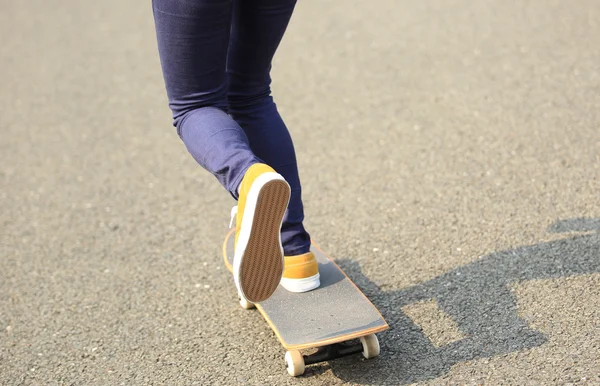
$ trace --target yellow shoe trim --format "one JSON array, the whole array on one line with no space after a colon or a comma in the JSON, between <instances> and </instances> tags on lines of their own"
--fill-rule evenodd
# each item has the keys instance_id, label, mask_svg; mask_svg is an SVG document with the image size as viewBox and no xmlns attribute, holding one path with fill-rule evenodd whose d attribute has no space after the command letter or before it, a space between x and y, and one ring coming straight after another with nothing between
<instances>
[{"instance_id":1,"label":"yellow shoe trim","mask_svg":"<svg viewBox=\"0 0 600 386\"><path fill-rule=\"evenodd\" d=\"M241 227L247 196L253 183L258 177L264 173L271 172L275 172L275 170L266 164L257 163L252 165L246 172L238 189L239 196L238 200L236 220L236 224L235 245L237 245L239 234Z\"/></svg>"},{"instance_id":2,"label":"yellow shoe trim","mask_svg":"<svg viewBox=\"0 0 600 386\"><path fill-rule=\"evenodd\" d=\"M309 252L305 254L294 256L285 256L284 261L284 268L283 277L290 279L301 279L311 277L318 274L318 264L314 254L315 253Z\"/></svg>"}]
</instances>

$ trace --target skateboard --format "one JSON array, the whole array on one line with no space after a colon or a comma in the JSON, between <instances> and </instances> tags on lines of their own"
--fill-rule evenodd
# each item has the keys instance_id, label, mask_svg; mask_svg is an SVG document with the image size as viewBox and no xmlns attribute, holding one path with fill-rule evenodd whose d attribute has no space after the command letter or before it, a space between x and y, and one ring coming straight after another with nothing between
<instances>
[{"instance_id":1,"label":"skateboard","mask_svg":"<svg viewBox=\"0 0 600 386\"><path fill-rule=\"evenodd\" d=\"M317 289L303 293L292 293L279 286L273 295L265 301L255 305L240 299L241 306L246 309L257 308L287 352L284 357L288 373L292 376L302 375L305 371L305 366L360 353L368 359L378 356L380 352L379 343L376 334L389 328L387 323L377 309L326 253L312 241L311 249L318 260L321 286ZM234 228L227 235L223 244L223 258L228 269L232 271L234 248ZM303 355L302 350L317 349L313 354Z\"/></svg>"}]
</instances>

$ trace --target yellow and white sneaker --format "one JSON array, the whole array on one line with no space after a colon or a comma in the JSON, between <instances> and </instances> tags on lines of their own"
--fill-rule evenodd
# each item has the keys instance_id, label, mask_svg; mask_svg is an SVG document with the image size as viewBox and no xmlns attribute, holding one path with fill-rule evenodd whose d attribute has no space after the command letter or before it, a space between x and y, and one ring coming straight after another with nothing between
<instances>
[{"instance_id":1,"label":"yellow and white sneaker","mask_svg":"<svg viewBox=\"0 0 600 386\"><path fill-rule=\"evenodd\" d=\"M281 285L287 290L291 292L306 292L314 289L320 286L320 278L317 261L313 252L309 252L304 254L295 256L285 256L284 272L281 281Z\"/></svg>"},{"instance_id":2,"label":"yellow and white sneaker","mask_svg":"<svg viewBox=\"0 0 600 386\"><path fill-rule=\"evenodd\" d=\"M252 303L259 303L267 299L274 293L280 282L284 267L284 258L281 240L281 225L290 199L290 188L285 179L266 164L254 164L246 172L238 190L239 194L238 205L232 209L232 220L236 217L235 249L233 263L233 270L234 280L240 297Z\"/></svg>"}]
</instances>

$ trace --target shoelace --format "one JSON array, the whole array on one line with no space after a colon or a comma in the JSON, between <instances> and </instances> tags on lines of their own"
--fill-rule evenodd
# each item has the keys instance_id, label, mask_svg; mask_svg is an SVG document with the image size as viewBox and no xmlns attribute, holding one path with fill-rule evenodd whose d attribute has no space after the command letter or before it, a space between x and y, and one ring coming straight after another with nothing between
<instances>
[{"instance_id":1,"label":"shoelace","mask_svg":"<svg viewBox=\"0 0 600 386\"><path fill-rule=\"evenodd\" d=\"M237 206L233 206L231 210L231 216L230 220L229 229L233 228L234 224L234 221L237 215L238 208ZM225 251L225 246L223 256L225 265L228 270L232 273L233 273L233 268L229 260ZM230 231L230 235L233 234L233 231Z\"/></svg>"},{"instance_id":2,"label":"shoelace","mask_svg":"<svg viewBox=\"0 0 600 386\"><path fill-rule=\"evenodd\" d=\"M231 214L229 226L230 230L233 227L234 221L237 215L238 207L239 206L233 206L231 210Z\"/></svg>"}]
</instances>

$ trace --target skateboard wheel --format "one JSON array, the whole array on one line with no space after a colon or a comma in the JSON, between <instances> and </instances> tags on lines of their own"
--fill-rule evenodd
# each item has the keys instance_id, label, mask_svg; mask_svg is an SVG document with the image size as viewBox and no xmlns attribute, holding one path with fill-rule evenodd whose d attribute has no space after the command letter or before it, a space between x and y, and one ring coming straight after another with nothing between
<instances>
[{"instance_id":1,"label":"skateboard wheel","mask_svg":"<svg viewBox=\"0 0 600 386\"><path fill-rule=\"evenodd\" d=\"M298 376L303 374L305 370L305 365L304 358L300 351L295 350L291 350L286 352L285 356L285 360L287 368L288 373L292 376Z\"/></svg>"},{"instance_id":2,"label":"skateboard wheel","mask_svg":"<svg viewBox=\"0 0 600 386\"><path fill-rule=\"evenodd\" d=\"M242 308L247 309L251 309L255 308L255 307L254 303L252 303L247 300L243 298L240 298L240 304Z\"/></svg>"},{"instance_id":3,"label":"skateboard wheel","mask_svg":"<svg viewBox=\"0 0 600 386\"><path fill-rule=\"evenodd\" d=\"M363 356L367 359L376 358L380 353L380 348L379 344L378 339L375 334L371 334L360 338L363 348Z\"/></svg>"}]
</instances>

